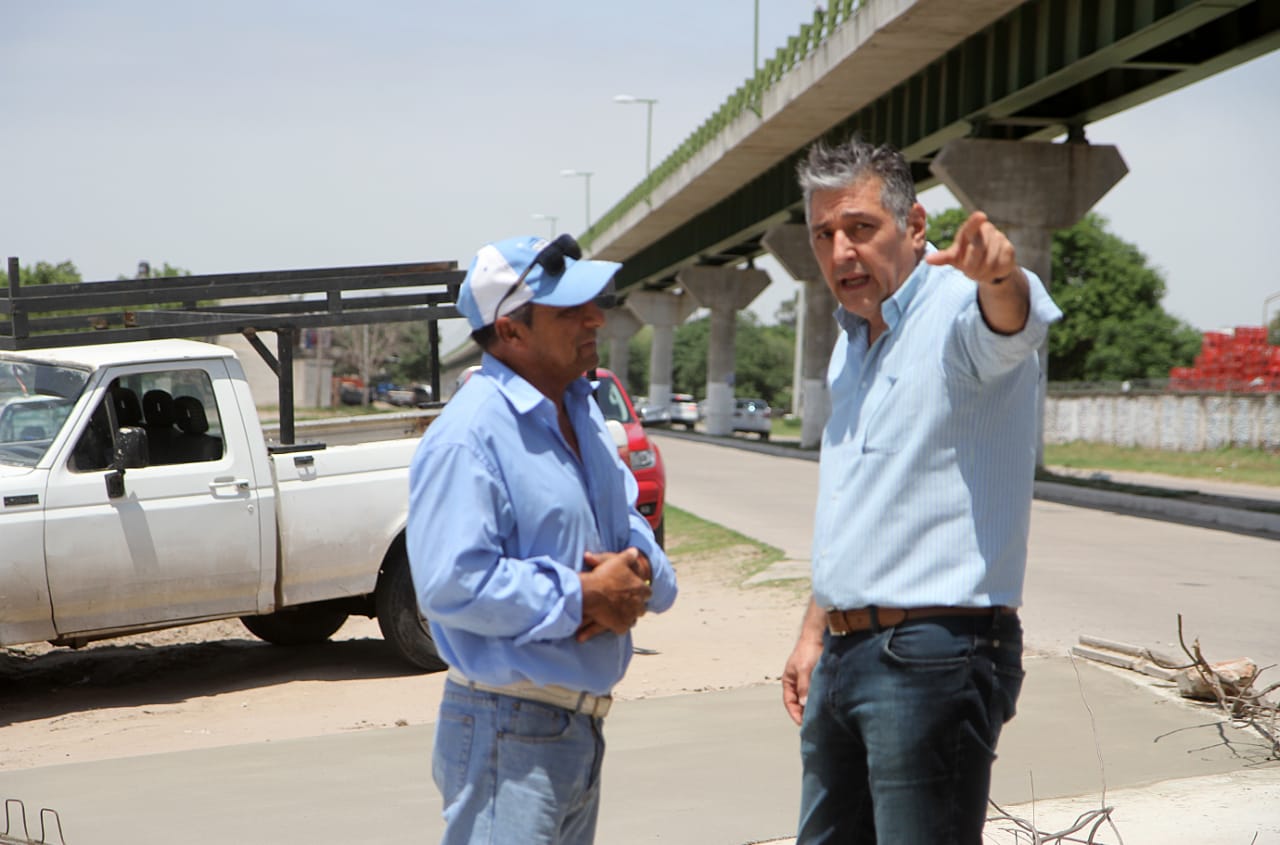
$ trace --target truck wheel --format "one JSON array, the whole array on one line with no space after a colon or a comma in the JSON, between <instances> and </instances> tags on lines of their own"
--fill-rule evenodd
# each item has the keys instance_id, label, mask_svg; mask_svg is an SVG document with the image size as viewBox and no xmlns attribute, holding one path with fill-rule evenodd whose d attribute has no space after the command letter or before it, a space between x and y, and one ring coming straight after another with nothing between
<instances>
[{"instance_id":1,"label":"truck wheel","mask_svg":"<svg viewBox=\"0 0 1280 845\"><path fill-rule=\"evenodd\" d=\"M448 667L440 658L425 619L420 613L407 559L403 551L390 555L384 566L375 597L377 620L384 638L399 656L414 666L425 671L441 671Z\"/></svg>"},{"instance_id":2,"label":"truck wheel","mask_svg":"<svg viewBox=\"0 0 1280 845\"><path fill-rule=\"evenodd\" d=\"M658 546L665 549L665 515L653 532Z\"/></svg>"},{"instance_id":3,"label":"truck wheel","mask_svg":"<svg viewBox=\"0 0 1280 845\"><path fill-rule=\"evenodd\" d=\"M242 624L253 634L264 641L278 645L306 645L324 642L343 625L349 614L344 610L327 603L316 603L282 609L272 614L240 617Z\"/></svg>"}]
</instances>

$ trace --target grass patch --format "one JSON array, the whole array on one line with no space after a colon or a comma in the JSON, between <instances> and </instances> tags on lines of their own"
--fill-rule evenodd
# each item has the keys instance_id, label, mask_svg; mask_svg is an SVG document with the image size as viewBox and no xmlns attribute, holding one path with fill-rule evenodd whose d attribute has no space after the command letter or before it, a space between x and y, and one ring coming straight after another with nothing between
<instances>
[{"instance_id":1,"label":"grass patch","mask_svg":"<svg viewBox=\"0 0 1280 845\"><path fill-rule=\"evenodd\" d=\"M1195 479L1206 479L1280 487L1280 454L1257 449L1229 448L1204 452L1182 452L1122 447L1093 443L1075 442L1067 444L1045 446L1045 463L1049 466L1062 466L1072 468L1155 473Z\"/></svg>"},{"instance_id":2,"label":"grass patch","mask_svg":"<svg viewBox=\"0 0 1280 845\"><path fill-rule=\"evenodd\" d=\"M749 578L785 557L782 550L760 542L718 524L702 519L668 504L664 517L667 543L665 550L668 556L678 566L685 561L696 562L702 560L730 560L743 579Z\"/></svg>"},{"instance_id":3,"label":"grass patch","mask_svg":"<svg viewBox=\"0 0 1280 845\"><path fill-rule=\"evenodd\" d=\"M800 417L796 416L785 417L780 414L772 418L771 427L771 436L794 437L799 437L802 432L802 421Z\"/></svg>"}]
</instances>

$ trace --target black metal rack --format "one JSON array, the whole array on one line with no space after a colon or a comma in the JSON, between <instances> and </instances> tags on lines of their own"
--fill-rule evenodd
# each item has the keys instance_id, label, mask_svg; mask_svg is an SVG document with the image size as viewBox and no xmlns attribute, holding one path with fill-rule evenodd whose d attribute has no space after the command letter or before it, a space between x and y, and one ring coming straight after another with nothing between
<instances>
[{"instance_id":1,"label":"black metal rack","mask_svg":"<svg viewBox=\"0 0 1280 845\"><path fill-rule=\"evenodd\" d=\"M299 329L426 320L431 351L431 385L434 397L440 395L439 342L438 320L460 317L455 306L458 288L465 275L453 261L430 262L86 282L73 284L20 286L18 258L8 258L8 286L0 291L0 350L16 350L111 343L151 339L207 337L222 334L242 333L277 376L279 385L280 439L283 444L294 443L293 351ZM264 330L278 334L275 355L257 335Z\"/></svg>"}]
</instances>

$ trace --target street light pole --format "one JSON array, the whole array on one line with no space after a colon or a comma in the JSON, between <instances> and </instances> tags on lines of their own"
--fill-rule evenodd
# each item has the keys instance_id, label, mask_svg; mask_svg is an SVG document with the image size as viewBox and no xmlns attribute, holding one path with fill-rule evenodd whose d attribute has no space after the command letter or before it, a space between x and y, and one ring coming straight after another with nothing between
<instances>
[{"instance_id":1,"label":"street light pole","mask_svg":"<svg viewBox=\"0 0 1280 845\"><path fill-rule=\"evenodd\" d=\"M590 195L590 179L593 173L574 169L565 169L560 171L561 177L582 177L584 181L585 211L585 217L586 225L584 231L591 228Z\"/></svg>"},{"instance_id":2,"label":"street light pole","mask_svg":"<svg viewBox=\"0 0 1280 845\"><path fill-rule=\"evenodd\" d=\"M644 98L626 94L620 94L613 98L614 102L621 104L645 104L647 108L646 133L646 179L651 173L651 157L652 123L653 105L659 101L653 98Z\"/></svg>"},{"instance_id":3,"label":"street light pole","mask_svg":"<svg viewBox=\"0 0 1280 845\"><path fill-rule=\"evenodd\" d=\"M540 213L535 213L530 216L534 219L550 221L550 236L553 240L556 235L556 222L559 218L557 216Z\"/></svg>"},{"instance_id":4,"label":"street light pole","mask_svg":"<svg viewBox=\"0 0 1280 845\"><path fill-rule=\"evenodd\" d=\"M753 47L753 73L759 70L758 48L759 44L759 0L755 0L754 5L754 24Z\"/></svg>"}]
</instances>

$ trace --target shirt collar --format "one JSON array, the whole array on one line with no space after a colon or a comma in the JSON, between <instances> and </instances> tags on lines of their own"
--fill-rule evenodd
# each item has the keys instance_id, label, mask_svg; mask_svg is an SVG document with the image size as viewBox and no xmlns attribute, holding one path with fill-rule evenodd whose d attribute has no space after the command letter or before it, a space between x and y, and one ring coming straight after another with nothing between
<instances>
[{"instance_id":1,"label":"shirt collar","mask_svg":"<svg viewBox=\"0 0 1280 845\"><path fill-rule=\"evenodd\" d=\"M546 402L552 413L555 413L550 399L499 359L486 352L482 356L482 365L481 372L490 377L515 411L520 414L528 414ZM567 395L571 397L581 397L592 393L592 386L585 378L579 377L569 384Z\"/></svg>"}]
</instances>

